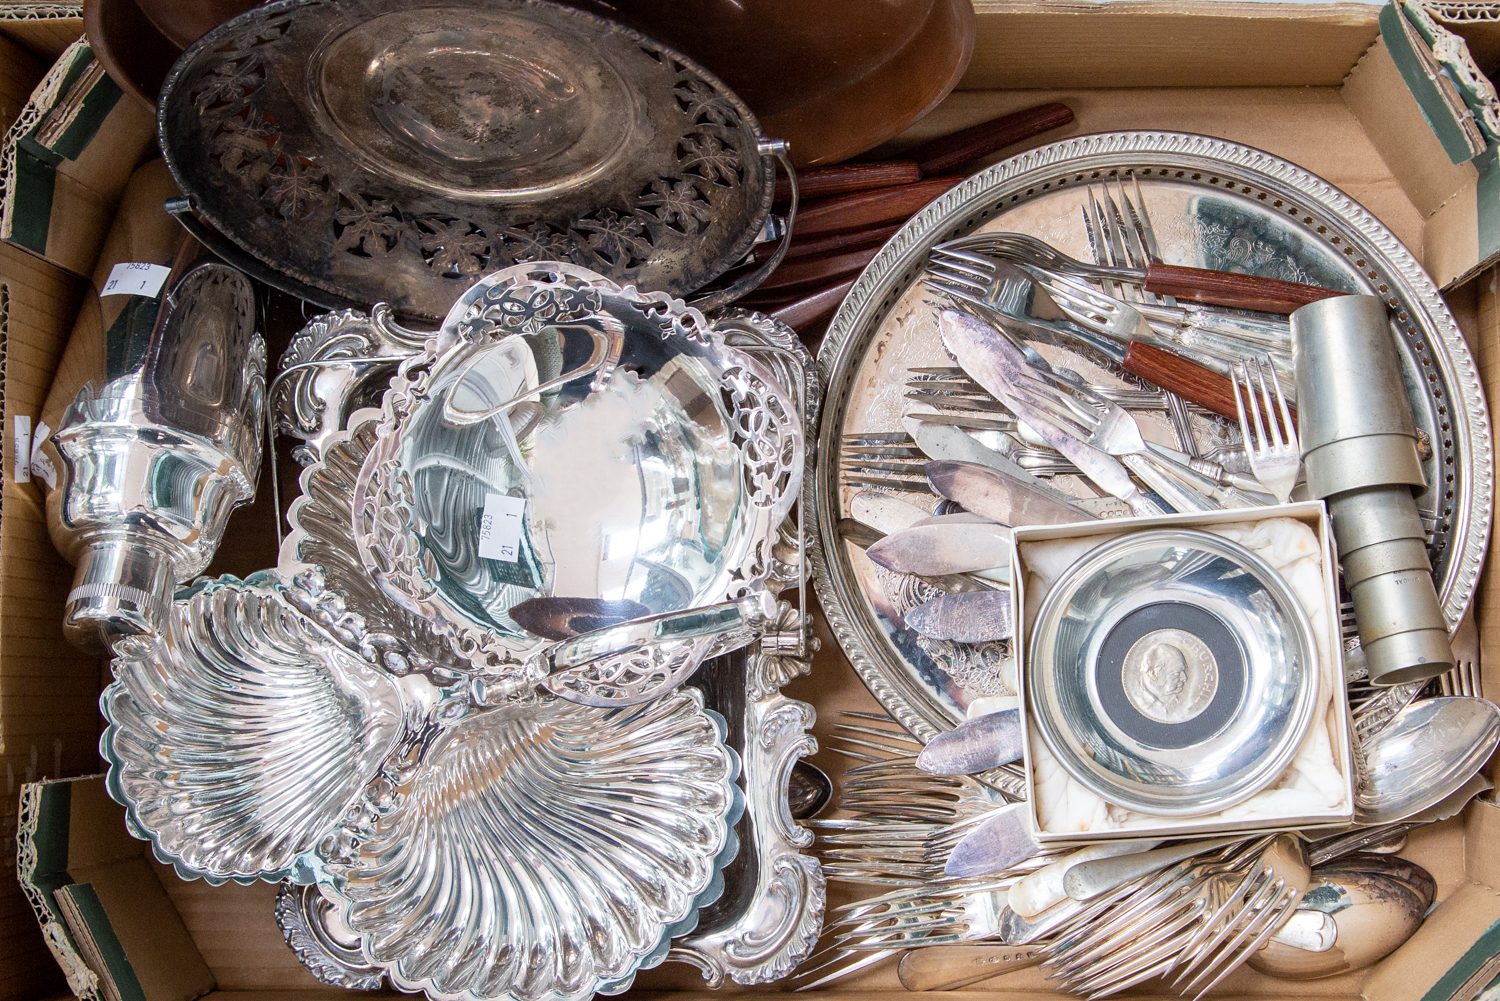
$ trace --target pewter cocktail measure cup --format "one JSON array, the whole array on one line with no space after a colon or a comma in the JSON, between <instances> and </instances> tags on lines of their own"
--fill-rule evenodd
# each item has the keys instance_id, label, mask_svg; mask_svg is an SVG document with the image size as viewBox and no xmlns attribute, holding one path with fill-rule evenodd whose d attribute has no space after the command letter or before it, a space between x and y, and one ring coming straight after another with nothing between
<instances>
[{"instance_id":1,"label":"pewter cocktail measure cup","mask_svg":"<svg viewBox=\"0 0 1500 1001\"><path fill-rule=\"evenodd\" d=\"M1388 686L1435 677L1454 666L1447 625L1436 592L1423 529L1413 492L1425 486L1415 427L1383 301L1372 295L1349 295L1324 300L1293 311L1290 322L1298 390L1298 430L1302 441L1308 493L1328 503L1345 584L1350 592L1371 682Z\"/></svg>"}]
</instances>

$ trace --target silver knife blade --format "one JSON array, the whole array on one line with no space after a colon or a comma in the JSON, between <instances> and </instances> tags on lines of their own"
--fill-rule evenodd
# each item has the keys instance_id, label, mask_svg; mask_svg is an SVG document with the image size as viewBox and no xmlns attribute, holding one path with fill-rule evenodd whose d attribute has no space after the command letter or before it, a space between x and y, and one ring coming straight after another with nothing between
<instances>
[{"instance_id":1,"label":"silver knife blade","mask_svg":"<svg viewBox=\"0 0 1500 1001\"><path fill-rule=\"evenodd\" d=\"M927 476L934 490L940 495L961 505L967 510L1006 525L1062 525L1094 520L1094 516L1081 508L1055 498L1047 492L1035 490L1021 481L1013 480L1000 471L977 463L957 461L933 461L926 465Z\"/></svg>"},{"instance_id":2,"label":"silver knife blade","mask_svg":"<svg viewBox=\"0 0 1500 1001\"><path fill-rule=\"evenodd\" d=\"M1085 444L1059 428L1042 412L1029 402L1026 386L1030 367L1021 353L1003 333L973 316L953 310L943 310L939 316L939 326L945 346L969 375L1035 430L1042 439L1077 466L1080 471L1104 491L1129 503L1139 513L1162 513L1140 491L1121 463L1101 450Z\"/></svg>"},{"instance_id":3,"label":"silver knife blade","mask_svg":"<svg viewBox=\"0 0 1500 1001\"><path fill-rule=\"evenodd\" d=\"M850 513L853 518L885 534L890 534L910 527L914 524L931 516L931 512L885 493L866 491L855 495L850 502Z\"/></svg>"},{"instance_id":4,"label":"silver knife blade","mask_svg":"<svg viewBox=\"0 0 1500 1001\"><path fill-rule=\"evenodd\" d=\"M868 551L868 547L880 541L884 536L880 531L853 518L845 518L838 521L836 528L841 539L861 549ZM972 591L983 591L993 589L999 585L985 582L971 575L936 575L920 578L947 593L962 593Z\"/></svg>"},{"instance_id":5,"label":"silver knife blade","mask_svg":"<svg viewBox=\"0 0 1500 1001\"><path fill-rule=\"evenodd\" d=\"M1010 560L1011 535L1008 527L989 523L949 523L908 528L889 535L867 549L867 555L879 565L893 571L927 576L939 574L963 573L1009 566Z\"/></svg>"},{"instance_id":6,"label":"silver knife blade","mask_svg":"<svg viewBox=\"0 0 1500 1001\"><path fill-rule=\"evenodd\" d=\"M928 458L937 461L947 460L978 463L1001 473L1019 485L1049 496L1060 503L1079 507L1091 514L1101 517L1127 515L1131 513L1129 507L1114 497L1092 498L1077 498L1058 490L1004 455L988 447L958 427L912 420L903 422L919 448Z\"/></svg>"},{"instance_id":7,"label":"silver knife blade","mask_svg":"<svg viewBox=\"0 0 1500 1001\"><path fill-rule=\"evenodd\" d=\"M916 761L916 767L931 774L948 775L971 775L1019 760L1023 750L1018 708L1011 708L964 721L953 729L939 734L926 744Z\"/></svg>"},{"instance_id":8,"label":"silver knife blade","mask_svg":"<svg viewBox=\"0 0 1500 1001\"><path fill-rule=\"evenodd\" d=\"M945 865L945 876L962 877L991 874L1005 870L1035 855L1040 849L1033 835L1028 814L1029 804L1023 802L1000 808L962 838L954 847Z\"/></svg>"},{"instance_id":9,"label":"silver knife blade","mask_svg":"<svg viewBox=\"0 0 1500 1001\"><path fill-rule=\"evenodd\" d=\"M1013 620L1009 592L993 592L938 596L912 609L905 616L906 624L919 633L930 638L966 643L977 643L1009 639L1013 634Z\"/></svg>"}]
</instances>

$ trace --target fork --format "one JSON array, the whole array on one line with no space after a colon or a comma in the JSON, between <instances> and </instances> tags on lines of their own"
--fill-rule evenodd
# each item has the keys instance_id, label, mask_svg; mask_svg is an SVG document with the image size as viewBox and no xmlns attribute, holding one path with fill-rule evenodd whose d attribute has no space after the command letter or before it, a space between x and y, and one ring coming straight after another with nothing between
<instances>
[{"instance_id":1,"label":"fork","mask_svg":"<svg viewBox=\"0 0 1500 1001\"><path fill-rule=\"evenodd\" d=\"M1254 474L1279 503L1288 503L1302 458L1294 423L1277 374L1273 366L1263 364L1256 358L1241 364L1233 374L1235 398L1246 453ZM1248 398L1251 419L1247 420L1246 406L1241 394ZM1269 389L1266 378L1266 368L1271 368ZM1278 410L1273 407L1272 387ZM1251 368L1253 364L1255 376L1252 382ZM1262 413L1262 400L1264 404L1264 421Z\"/></svg>"},{"instance_id":2,"label":"fork","mask_svg":"<svg viewBox=\"0 0 1500 1001\"><path fill-rule=\"evenodd\" d=\"M1060 379L1045 380L1039 372L1028 387L1028 402L1051 421L1057 428L1086 444L1119 458L1135 475L1179 512L1216 510L1219 505L1182 482L1156 465L1154 453L1148 452L1137 422L1126 411L1098 396L1085 403L1068 383Z\"/></svg>"},{"instance_id":3,"label":"fork","mask_svg":"<svg viewBox=\"0 0 1500 1001\"><path fill-rule=\"evenodd\" d=\"M906 384L906 397L951 413L1008 413L995 399L958 367L911 368L911 375ZM1185 467L1212 480L1222 486L1230 486L1259 494L1263 492L1258 482L1228 469L1219 462L1201 456L1197 457L1147 441L1148 449L1175 466ZM1160 389L1121 389L1097 386L1069 378L1070 387L1081 393L1090 394L1129 410L1167 410L1170 394ZM1001 427L982 426L986 430L1015 430L1008 422L1000 421ZM911 413L911 417L925 418L931 415Z\"/></svg>"},{"instance_id":4,"label":"fork","mask_svg":"<svg viewBox=\"0 0 1500 1001\"><path fill-rule=\"evenodd\" d=\"M928 282L951 294L985 301L1006 314L1037 322L1040 318L1026 315L1016 280L1005 272L1019 266L1075 324L1115 342L1115 346L1094 345L1111 358L1119 359L1119 345L1139 342L1172 352L1226 378L1230 363L1251 356L1268 353L1290 371L1290 337L1287 322L1197 310L1140 302L1130 306L1088 284L1085 279L1047 268L1046 261L1061 255L1042 242L1021 234L994 233L962 238L934 248L929 257ZM1064 324L1041 322L1066 336L1083 339Z\"/></svg>"},{"instance_id":5,"label":"fork","mask_svg":"<svg viewBox=\"0 0 1500 1001\"><path fill-rule=\"evenodd\" d=\"M1439 678L1443 695L1484 698L1480 666L1480 650L1479 635L1471 604L1466 610L1452 636L1451 646L1454 657L1454 667Z\"/></svg>"},{"instance_id":6,"label":"fork","mask_svg":"<svg viewBox=\"0 0 1500 1001\"><path fill-rule=\"evenodd\" d=\"M1268 501L1258 483L1232 474L1216 463L1187 456L1145 441L1135 418L1113 398L1122 394L1109 394L1085 383L1042 372L1039 377L1087 405L1084 410L1076 410L1077 422L1092 433L1084 441L1122 458L1127 452L1138 454L1164 473L1205 498L1211 498L1226 507L1260 506ZM944 383L949 389L935 396L922 393L917 398L940 409L989 413L1006 413L1003 407L976 384L955 380ZM907 387L927 385L925 380L908 380ZM1207 510L1211 507L1191 506L1191 510ZM1190 498L1184 498L1185 504L1195 504ZM908 391L908 399L917 394Z\"/></svg>"},{"instance_id":7,"label":"fork","mask_svg":"<svg viewBox=\"0 0 1500 1001\"><path fill-rule=\"evenodd\" d=\"M1110 195L1107 182L1103 187L1102 200L1095 197L1093 185L1086 186L1089 208L1084 208L1084 224L1095 264L1124 264L1132 268L1145 269L1153 262L1160 262L1159 250L1141 197L1138 179L1131 173L1140 207L1139 213L1124 188L1124 181L1116 175L1119 199L1131 221L1131 228L1127 231L1118 206ZM1185 401L1174 392L1165 394L1168 415L1182 451L1197 459L1200 454ZM1122 299L1126 293L1135 300L1175 307L1177 301L1171 296L1162 297L1132 285L1119 284ZM1104 284L1104 291L1111 292L1110 285ZM1095 233L1096 219L1101 232ZM1103 211L1107 203L1109 212Z\"/></svg>"},{"instance_id":8,"label":"fork","mask_svg":"<svg viewBox=\"0 0 1500 1001\"><path fill-rule=\"evenodd\" d=\"M1265 332L1286 331L1285 320L1224 313L1211 305L1286 314L1307 303L1342 293L1254 276L1164 265L1158 260L1149 260L1145 269L1089 265L1072 258L1039 239L1023 234L985 231L952 240L940 247L952 250L976 250L1008 259L1029 268L1035 267L1088 282L1126 284L1206 305L1164 307L1152 313L1153 318L1176 325L1198 325L1223 329L1252 329ZM1311 290L1301 301L1282 300L1288 308L1266 308L1275 305L1266 297L1245 298L1232 291L1227 297L1216 294L1225 284L1242 287L1247 283L1263 288L1293 286ZM1192 276L1193 281L1160 283L1149 276L1152 271Z\"/></svg>"}]
</instances>

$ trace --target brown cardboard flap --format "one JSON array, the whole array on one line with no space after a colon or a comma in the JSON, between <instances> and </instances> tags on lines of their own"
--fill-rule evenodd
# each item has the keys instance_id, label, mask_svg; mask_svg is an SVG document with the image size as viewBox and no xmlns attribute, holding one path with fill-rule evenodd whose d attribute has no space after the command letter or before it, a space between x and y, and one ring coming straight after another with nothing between
<instances>
[{"instance_id":1,"label":"brown cardboard flap","mask_svg":"<svg viewBox=\"0 0 1500 1001\"><path fill-rule=\"evenodd\" d=\"M1376 41L1349 73L1341 89L1342 98L1362 123L1385 163L1424 218L1429 218L1464 189L1472 189L1478 170L1470 163L1453 164L1410 93L1382 39Z\"/></svg>"},{"instance_id":2,"label":"brown cardboard flap","mask_svg":"<svg viewBox=\"0 0 1500 1001\"><path fill-rule=\"evenodd\" d=\"M28 97L45 72L46 66L41 60L8 38L0 34L0 131L7 130L19 115Z\"/></svg>"},{"instance_id":3,"label":"brown cardboard flap","mask_svg":"<svg viewBox=\"0 0 1500 1001\"><path fill-rule=\"evenodd\" d=\"M1470 882L1445 899L1426 919L1414 935L1393 954L1376 967L1365 985L1365 997L1370 1001L1413 1001L1423 997L1500 917L1500 894L1485 885Z\"/></svg>"},{"instance_id":4,"label":"brown cardboard flap","mask_svg":"<svg viewBox=\"0 0 1500 1001\"><path fill-rule=\"evenodd\" d=\"M124 808L109 798L103 776L26 786L27 826L22 836L20 873L33 897L32 903L60 960L70 958L70 984L75 991L130 1001L189 1001L215 988L214 979L148 859L150 846L127 833ZM92 970L80 970L74 949L80 949ZM61 928L65 922L72 932L71 943Z\"/></svg>"},{"instance_id":5,"label":"brown cardboard flap","mask_svg":"<svg viewBox=\"0 0 1500 1001\"><path fill-rule=\"evenodd\" d=\"M0 34L15 42L44 62L49 63L59 57L66 48L84 33L82 17L31 16L24 8L17 10L0 7ZM50 7L55 9L71 6L67 4L36 4L34 8ZM73 4L74 10L81 10L81 4Z\"/></svg>"},{"instance_id":6,"label":"brown cardboard flap","mask_svg":"<svg viewBox=\"0 0 1500 1001\"><path fill-rule=\"evenodd\" d=\"M958 88L965 90L1067 86L1109 88L1143 87L1302 86L1335 86L1378 35L1378 7L1371 5L1232 2L1188 4L1155 0L1096 3L1053 0L974 0L979 25L974 56Z\"/></svg>"},{"instance_id":7,"label":"brown cardboard flap","mask_svg":"<svg viewBox=\"0 0 1500 1001\"><path fill-rule=\"evenodd\" d=\"M133 858L92 866L74 866L70 859L69 872L76 882L91 884L142 989L145 1001L190 1001L216 988L215 981L152 866L142 853L146 843L136 841L137 853ZM116 806L121 815L111 827L115 831L124 832L123 808Z\"/></svg>"}]
</instances>

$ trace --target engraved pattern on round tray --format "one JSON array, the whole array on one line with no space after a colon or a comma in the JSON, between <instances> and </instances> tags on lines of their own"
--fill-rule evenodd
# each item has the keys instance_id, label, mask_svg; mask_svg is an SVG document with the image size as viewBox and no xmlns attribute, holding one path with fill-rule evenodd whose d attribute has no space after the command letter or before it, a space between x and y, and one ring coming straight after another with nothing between
<instances>
[{"instance_id":1,"label":"engraved pattern on round tray","mask_svg":"<svg viewBox=\"0 0 1500 1001\"><path fill-rule=\"evenodd\" d=\"M437 320L478 277L519 261L568 260L624 283L683 296L745 257L770 209L774 160L760 154L761 128L748 108L716 78L682 55L607 19L540 0L278 0L229 21L189 48L164 84L157 116L161 144L176 181L204 219L249 253L299 283L359 305L385 300L402 316Z\"/></svg>"},{"instance_id":2,"label":"engraved pattern on round tray","mask_svg":"<svg viewBox=\"0 0 1500 1001\"><path fill-rule=\"evenodd\" d=\"M1441 601L1451 624L1458 621L1472 598L1489 537L1493 500L1493 453L1489 417L1473 357L1435 285L1404 245L1350 196L1300 167L1256 149L1214 138L1181 133L1121 132L1078 137L1029 151L968 178L915 216L887 243L850 292L825 337L817 362L828 392L818 443L821 462L811 485L820 532L811 554L818 594L835 636L871 692L909 731L924 741L959 721L976 692L965 690L932 661L898 620L899 601L886 595L863 554L838 538L836 526L854 492L840 472L841 438L848 433L899 430L905 371L912 366L949 365L917 281L932 246L973 232L1011 230L1035 235L1080 260L1090 259L1080 211L1087 185L1129 171L1136 175L1166 262L1244 272L1382 295L1391 305L1417 424L1433 445L1425 464L1430 486L1418 504L1436 517L1432 555ZM1037 344L1043 354L1096 380L1105 373L1082 355ZM1159 420L1137 411L1146 434L1170 443ZM1195 431L1229 430L1229 422L1196 418Z\"/></svg>"}]
</instances>

